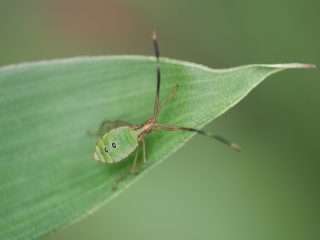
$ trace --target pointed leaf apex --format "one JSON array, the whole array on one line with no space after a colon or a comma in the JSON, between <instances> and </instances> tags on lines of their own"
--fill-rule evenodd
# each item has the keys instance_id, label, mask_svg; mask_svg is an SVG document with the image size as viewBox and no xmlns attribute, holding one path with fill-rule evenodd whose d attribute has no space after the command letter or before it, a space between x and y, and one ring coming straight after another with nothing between
<instances>
[{"instance_id":1,"label":"pointed leaf apex","mask_svg":"<svg viewBox=\"0 0 320 240\"><path fill-rule=\"evenodd\" d=\"M314 68L317 66L313 64L296 63L290 63L288 64L279 64L263 65L267 67L278 68Z\"/></svg>"}]
</instances>

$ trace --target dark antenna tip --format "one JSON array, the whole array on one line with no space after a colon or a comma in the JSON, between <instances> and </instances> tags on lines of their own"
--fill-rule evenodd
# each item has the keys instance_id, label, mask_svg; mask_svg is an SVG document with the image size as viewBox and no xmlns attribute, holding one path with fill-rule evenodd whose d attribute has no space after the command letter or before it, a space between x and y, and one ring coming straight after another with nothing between
<instances>
[{"instance_id":1,"label":"dark antenna tip","mask_svg":"<svg viewBox=\"0 0 320 240\"><path fill-rule=\"evenodd\" d=\"M153 43L155 54L157 65L156 69L157 79L157 87L155 101L154 115L153 118L156 119L157 119L157 115L159 110L160 86L161 77L160 64L160 59L159 61L160 56L160 52L157 40L157 36L156 31L153 31L152 34Z\"/></svg>"}]
</instances>

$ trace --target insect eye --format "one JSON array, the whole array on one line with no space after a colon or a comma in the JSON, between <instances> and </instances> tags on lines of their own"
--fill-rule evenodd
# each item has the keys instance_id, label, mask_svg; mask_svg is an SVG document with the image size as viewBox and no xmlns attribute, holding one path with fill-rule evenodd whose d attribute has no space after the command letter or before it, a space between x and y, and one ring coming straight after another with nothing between
<instances>
[{"instance_id":1,"label":"insect eye","mask_svg":"<svg viewBox=\"0 0 320 240\"><path fill-rule=\"evenodd\" d=\"M115 148L116 148L116 143L112 143L112 147Z\"/></svg>"},{"instance_id":2,"label":"insect eye","mask_svg":"<svg viewBox=\"0 0 320 240\"><path fill-rule=\"evenodd\" d=\"M108 153L109 152L106 146L104 149L105 153Z\"/></svg>"}]
</instances>

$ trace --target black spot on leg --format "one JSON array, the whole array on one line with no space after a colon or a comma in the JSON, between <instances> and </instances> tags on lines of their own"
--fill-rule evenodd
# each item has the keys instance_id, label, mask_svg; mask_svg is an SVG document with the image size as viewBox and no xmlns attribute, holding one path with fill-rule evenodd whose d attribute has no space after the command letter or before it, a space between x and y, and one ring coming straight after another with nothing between
<instances>
[{"instance_id":1,"label":"black spot on leg","mask_svg":"<svg viewBox=\"0 0 320 240\"><path fill-rule=\"evenodd\" d=\"M112 143L112 147L115 148L116 148L116 143Z\"/></svg>"}]
</instances>

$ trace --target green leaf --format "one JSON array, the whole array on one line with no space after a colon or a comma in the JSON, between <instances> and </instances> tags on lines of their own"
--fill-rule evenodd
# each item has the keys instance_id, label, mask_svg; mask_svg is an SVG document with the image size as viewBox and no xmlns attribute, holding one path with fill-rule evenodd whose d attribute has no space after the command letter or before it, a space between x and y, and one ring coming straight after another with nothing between
<instances>
[{"instance_id":1,"label":"green leaf","mask_svg":"<svg viewBox=\"0 0 320 240\"><path fill-rule=\"evenodd\" d=\"M153 57L126 56L113 57L88 57L17 65L0 68L0 172L0 230L0 239L34 239L49 233L83 217L101 206L122 191L151 168L181 147L193 134L186 132L155 132L147 137L147 163L137 176L130 176L120 183L117 191L112 190L111 183L118 175L127 171L132 160L132 156L116 165L103 165L92 160L92 154L97 137L93 137L86 134L89 130L95 130L104 119L114 120L120 119L133 123L141 123L152 116L156 84L155 61ZM159 121L163 123L201 128L237 103L269 75L287 68L308 68L314 66L302 64L252 65L223 70L213 70L203 66L185 62L161 59L162 75L161 98L165 97L175 85L179 84L177 95L159 112Z\"/></svg>"}]
</instances>

